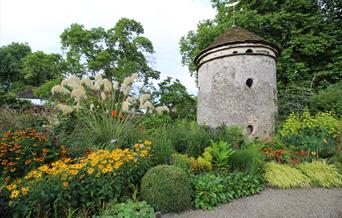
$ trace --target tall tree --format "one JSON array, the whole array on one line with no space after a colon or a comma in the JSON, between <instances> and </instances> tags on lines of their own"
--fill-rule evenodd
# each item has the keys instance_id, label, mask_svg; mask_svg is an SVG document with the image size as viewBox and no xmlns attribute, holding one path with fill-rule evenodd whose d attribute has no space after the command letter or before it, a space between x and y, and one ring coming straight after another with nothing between
<instances>
[{"instance_id":1,"label":"tall tree","mask_svg":"<svg viewBox=\"0 0 342 218\"><path fill-rule=\"evenodd\" d=\"M0 89L3 89L6 93L10 88L10 87L13 82L23 80L23 63L22 61L25 56L31 53L31 49L27 43L12 43L8 45L0 47Z\"/></svg>"},{"instance_id":2,"label":"tall tree","mask_svg":"<svg viewBox=\"0 0 342 218\"><path fill-rule=\"evenodd\" d=\"M141 24L133 19L121 18L112 29L105 30L103 27L93 28L89 30L78 24L72 24L69 28L65 29L61 36L62 47L66 53L66 59L68 66L68 71L76 76L81 77L85 74L89 73L94 75L98 72L103 72L107 78L115 79L121 82L125 77L137 72L146 84L150 78L159 79L159 72L153 70L148 63L148 56L154 53L152 43L147 38L143 36L144 30Z\"/></svg>"},{"instance_id":3,"label":"tall tree","mask_svg":"<svg viewBox=\"0 0 342 218\"><path fill-rule=\"evenodd\" d=\"M166 105L170 109L170 113L173 118L178 119L195 119L196 113L196 101L194 97L188 93L185 86L181 84L181 82L177 79L172 79L171 77L167 77L167 78L158 84L159 89L153 93L154 98L158 100L160 105Z\"/></svg>"},{"instance_id":4,"label":"tall tree","mask_svg":"<svg viewBox=\"0 0 342 218\"><path fill-rule=\"evenodd\" d=\"M26 56L23 60L23 64L24 66L23 71L25 82L26 84L31 85L37 87L41 85L46 81L61 78L63 77L65 65L62 58L60 54L46 54L41 51L37 51Z\"/></svg>"},{"instance_id":5,"label":"tall tree","mask_svg":"<svg viewBox=\"0 0 342 218\"><path fill-rule=\"evenodd\" d=\"M341 64L342 58L341 50L342 40L341 36L342 30L336 19L340 17L341 5L332 0L299 0L295 1L289 0L265 0L261 1L257 0L242 0L236 7L236 24L278 45L281 50L277 65L277 73L279 100L279 111L281 116L286 114L291 111L298 111L303 109L307 105L309 97L315 94L319 90L337 82L342 78ZM227 3L233 1L216 0L212 0L212 5L216 9L217 13L213 20L206 20L199 23L196 31L190 31L186 36L181 38L180 43L180 48L183 64L187 65L190 71L196 75L196 68L193 61L196 56L214 40L214 38L221 34L233 24L233 9L226 7ZM322 4L331 9L324 10Z\"/></svg>"}]
</instances>

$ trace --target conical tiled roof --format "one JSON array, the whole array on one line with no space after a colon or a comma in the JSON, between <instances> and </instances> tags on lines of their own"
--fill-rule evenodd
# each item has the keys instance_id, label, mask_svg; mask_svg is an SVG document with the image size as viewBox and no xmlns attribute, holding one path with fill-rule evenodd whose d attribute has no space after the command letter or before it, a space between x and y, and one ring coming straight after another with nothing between
<instances>
[{"instance_id":1,"label":"conical tiled roof","mask_svg":"<svg viewBox=\"0 0 342 218\"><path fill-rule=\"evenodd\" d=\"M213 43L212 43L197 56L196 59L202 54L207 51L211 49L230 44L243 43L260 43L265 44L271 46L277 50L278 52L279 48L277 46L258 36L253 33L250 32L243 28L233 25L235 26L233 26L227 30L221 35L216 38Z\"/></svg>"}]
</instances>

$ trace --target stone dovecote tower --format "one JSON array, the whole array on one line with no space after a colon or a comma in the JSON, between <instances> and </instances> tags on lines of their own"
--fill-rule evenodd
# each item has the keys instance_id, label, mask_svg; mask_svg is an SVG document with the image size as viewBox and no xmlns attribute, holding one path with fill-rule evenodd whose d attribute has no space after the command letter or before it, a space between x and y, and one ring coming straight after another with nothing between
<instances>
[{"instance_id":1,"label":"stone dovecote tower","mask_svg":"<svg viewBox=\"0 0 342 218\"><path fill-rule=\"evenodd\" d=\"M241 126L245 133L251 137L263 137L273 135L275 127L275 118L277 110L276 69L276 61L279 50L275 45L256 35L238 26L233 26L214 41L209 47L204 50L196 57L195 62L197 66L198 76L198 93L197 122L200 124L206 124L214 128L223 124L228 125L237 125Z\"/></svg>"}]
</instances>

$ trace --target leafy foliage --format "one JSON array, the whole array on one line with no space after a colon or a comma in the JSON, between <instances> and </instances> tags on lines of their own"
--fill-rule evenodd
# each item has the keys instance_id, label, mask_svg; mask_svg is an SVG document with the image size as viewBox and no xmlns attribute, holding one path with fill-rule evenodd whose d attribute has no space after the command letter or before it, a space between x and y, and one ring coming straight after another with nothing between
<instances>
[{"instance_id":1,"label":"leafy foliage","mask_svg":"<svg viewBox=\"0 0 342 218\"><path fill-rule=\"evenodd\" d=\"M9 90L13 82L22 80L23 78L23 58L27 55L31 53L31 49L28 44L18 43L12 43L9 45L0 47L0 67L1 65L0 72L0 90L4 90L6 92Z\"/></svg>"},{"instance_id":2,"label":"leafy foliage","mask_svg":"<svg viewBox=\"0 0 342 218\"><path fill-rule=\"evenodd\" d=\"M146 201L155 208L163 212L179 212L191 206L191 196L192 190L190 180L184 171L177 167L168 165L160 165L150 169L145 175L142 180L141 187L141 195L142 199Z\"/></svg>"},{"instance_id":3,"label":"leafy foliage","mask_svg":"<svg viewBox=\"0 0 342 218\"><path fill-rule=\"evenodd\" d=\"M222 203L226 203L234 199L251 195L261 192L263 188L263 178L242 173L220 174L214 174L210 173L208 174L199 175L194 177L193 182L195 190L194 197L194 204L196 208L206 209L210 209L215 206Z\"/></svg>"},{"instance_id":4,"label":"leafy foliage","mask_svg":"<svg viewBox=\"0 0 342 218\"><path fill-rule=\"evenodd\" d=\"M188 94L185 86L181 84L179 80L177 79L173 81L171 77L167 77L167 78L158 84L159 90L155 91L153 94L158 100L160 104L165 105L171 110L170 114L173 119L185 119L194 120L196 116L196 101L193 96Z\"/></svg>"},{"instance_id":5,"label":"leafy foliage","mask_svg":"<svg viewBox=\"0 0 342 218\"><path fill-rule=\"evenodd\" d=\"M328 112L330 111L334 112L337 116L341 117L342 115L342 102L341 98L342 94L342 83L338 83L340 84L331 85L326 89L320 90L318 94L313 96L309 99L309 108L311 112L317 113L320 111Z\"/></svg>"},{"instance_id":6,"label":"leafy foliage","mask_svg":"<svg viewBox=\"0 0 342 218\"><path fill-rule=\"evenodd\" d=\"M317 158L321 156L327 156L334 152L335 146L334 140L339 132L339 122L333 113L321 112L313 116L309 112L305 110L299 117L293 113L288 118L281 126L279 133L282 142L283 142L291 148L297 151L304 150L311 154Z\"/></svg>"},{"instance_id":7,"label":"leafy foliage","mask_svg":"<svg viewBox=\"0 0 342 218\"><path fill-rule=\"evenodd\" d=\"M146 37L142 36L144 32L143 26L137 21L125 18L121 18L114 27L107 30L101 27L93 28L89 30L85 29L83 25L73 24L61 34L61 41L63 49L66 53L66 60L69 72L74 75L80 78L88 71L94 75L102 71L104 72L105 77L111 80L123 81L125 77L129 76L133 73L138 73L146 85L151 78L159 79L159 72L155 71L148 65L148 61L146 55L150 55L154 52L152 44Z\"/></svg>"},{"instance_id":8,"label":"leafy foliage","mask_svg":"<svg viewBox=\"0 0 342 218\"><path fill-rule=\"evenodd\" d=\"M171 155L175 152L175 148L172 140L172 136L171 135L173 134L169 129L165 127L161 127L158 131L153 132L150 136L150 138L155 144L152 148L152 155L153 153L152 159L155 165L166 164L170 163L171 157Z\"/></svg>"},{"instance_id":9,"label":"leafy foliage","mask_svg":"<svg viewBox=\"0 0 342 218\"><path fill-rule=\"evenodd\" d=\"M254 175L261 172L263 170L264 164L264 157L257 146L249 146L248 148L236 150L235 151L230 157L229 160L229 165L234 171L236 170L240 171L245 172L251 175Z\"/></svg>"},{"instance_id":10,"label":"leafy foliage","mask_svg":"<svg viewBox=\"0 0 342 218\"><path fill-rule=\"evenodd\" d=\"M65 65L62 58L59 54L46 54L40 51L37 51L26 56L23 60L23 73L26 84L38 87L47 81L57 79L61 79L65 72Z\"/></svg>"},{"instance_id":11,"label":"leafy foliage","mask_svg":"<svg viewBox=\"0 0 342 218\"><path fill-rule=\"evenodd\" d=\"M7 107L13 109L20 110L26 107L31 105L31 102L24 100L17 99L15 94L13 93L5 93L4 91L0 91L0 106L3 107Z\"/></svg>"},{"instance_id":12,"label":"leafy foliage","mask_svg":"<svg viewBox=\"0 0 342 218\"><path fill-rule=\"evenodd\" d=\"M59 78L51 80L45 82L40 86L39 87L34 89L33 92L33 94L41 98L47 99L48 98L51 96L51 89L55 86L61 83L62 80Z\"/></svg>"},{"instance_id":13,"label":"leafy foliage","mask_svg":"<svg viewBox=\"0 0 342 218\"><path fill-rule=\"evenodd\" d=\"M229 159L231 155L235 152L232 148L231 145L226 142L221 140L222 141L217 142L213 142L212 140L212 144L211 146L206 148L205 151L206 151L212 155L212 161L215 166L219 168L227 168L229 164Z\"/></svg>"},{"instance_id":14,"label":"leafy foliage","mask_svg":"<svg viewBox=\"0 0 342 218\"><path fill-rule=\"evenodd\" d=\"M137 202L131 201L133 200L129 200L123 203L115 204L111 205L105 209L101 216L92 216L95 218L105 217L110 218L153 218L157 217L155 216L153 207L149 206L145 201Z\"/></svg>"}]
</instances>

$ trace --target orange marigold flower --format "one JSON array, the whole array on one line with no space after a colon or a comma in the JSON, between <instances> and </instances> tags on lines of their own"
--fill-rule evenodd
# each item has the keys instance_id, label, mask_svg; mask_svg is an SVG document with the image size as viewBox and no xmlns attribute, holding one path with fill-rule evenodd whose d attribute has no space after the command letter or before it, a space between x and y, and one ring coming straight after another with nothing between
<instances>
[{"instance_id":1,"label":"orange marigold flower","mask_svg":"<svg viewBox=\"0 0 342 218\"><path fill-rule=\"evenodd\" d=\"M27 195L28 193L28 188L24 187L21 189L21 192L24 194L22 195Z\"/></svg>"},{"instance_id":2,"label":"orange marigold flower","mask_svg":"<svg viewBox=\"0 0 342 218\"><path fill-rule=\"evenodd\" d=\"M7 186L6 185L6 189L10 191L16 189L17 185L16 184L12 184Z\"/></svg>"}]
</instances>

